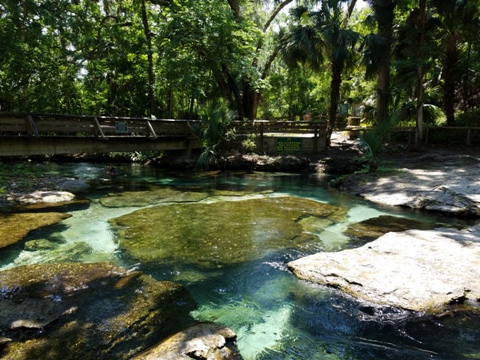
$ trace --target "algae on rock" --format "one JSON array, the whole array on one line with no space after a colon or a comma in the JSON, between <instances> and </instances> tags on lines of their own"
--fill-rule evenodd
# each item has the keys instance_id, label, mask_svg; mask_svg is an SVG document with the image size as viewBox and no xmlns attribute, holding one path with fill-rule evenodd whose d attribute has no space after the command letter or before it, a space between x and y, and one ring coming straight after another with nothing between
<instances>
[{"instance_id":1,"label":"algae on rock","mask_svg":"<svg viewBox=\"0 0 480 360\"><path fill-rule=\"evenodd\" d=\"M71 216L72 215L54 212L50 212L46 213L0 213L0 248L2 248L14 244L22 239L31 231L46 226L55 224Z\"/></svg>"},{"instance_id":2,"label":"algae on rock","mask_svg":"<svg viewBox=\"0 0 480 360\"><path fill-rule=\"evenodd\" d=\"M327 218L330 224L344 216L347 210L335 206L310 200L292 197L273 197L268 198L198 204L173 204L142 209L109 221L119 235L119 246L128 256L143 263L156 262L167 262L189 264L209 268L238 263L260 258L270 251L291 247L299 247L308 242L319 242L318 238L312 234L307 234L301 222L306 218L315 218L323 224Z\"/></svg>"},{"instance_id":3,"label":"algae on rock","mask_svg":"<svg viewBox=\"0 0 480 360\"><path fill-rule=\"evenodd\" d=\"M153 187L147 191L133 191L123 192L119 194L111 194L100 199L101 204L106 207L140 207L162 203L169 202L196 202L209 197L207 193L200 191L194 191L197 189L166 187L159 187L157 188Z\"/></svg>"},{"instance_id":4,"label":"algae on rock","mask_svg":"<svg viewBox=\"0 0 480 360\"><path fill-rule=\"evenodd\" d=\"M431 230L438 226L437 224L429 222L423 222L418 220L386 215L381 215L381 216L370 218L361 222L349 225L345 233L355 239L369 241L374 240L389 232L399 232L413 229L422 230Z\"/></svg>"},{"instance_id":5,"label":"algae on rock","mask_svg":"<svg viewBox=\"0 0 480 360\"><path fill-rule=\"evenodd\" d=\"M30 359L127 359L193 323L189 314L197 305L183 286L170 282L160 282L137 271L130 271L109 263L84 264L80 263L55 263L44 265L27 265L0 272L0 334L9 341L4 341L0 349L0 357L17 360Z\"/></svg>"}]
</instances>

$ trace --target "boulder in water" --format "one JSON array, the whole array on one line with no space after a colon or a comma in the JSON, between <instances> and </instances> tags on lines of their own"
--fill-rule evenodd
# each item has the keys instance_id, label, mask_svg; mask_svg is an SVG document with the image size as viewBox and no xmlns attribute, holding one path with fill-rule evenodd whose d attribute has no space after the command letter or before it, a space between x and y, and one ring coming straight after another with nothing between
<instances>
[{"instance_id":1,"label":"boulder in water","mask_svg":"<svg viewBox=\"0 0 480 360\"><path fill-rule=\"evenodd\" d=\"M188 360L196 359L203 360L238 360L242 359L234 343L236 334L230 329L217 324L209 323L201 323L188 328L174 335L143 353L133 358L132 360L174 359L179 360L183 359Z\"/></svg>"},{"instance_id":2,"label":"boulder in water","mask_svg":"<svg viewBox=\"0 0 480 360\"><path fill-rule=\"evenodd\" d=\"M322 252L290 262L288 266L298 278L316 283L335 287L358 298L380 305L436 314L456 310L478 310L480 303L480 226L461 231L455 229L413 230L396 233L389 233L359 248L328 253Z\"/></svg>"}]
</instances>

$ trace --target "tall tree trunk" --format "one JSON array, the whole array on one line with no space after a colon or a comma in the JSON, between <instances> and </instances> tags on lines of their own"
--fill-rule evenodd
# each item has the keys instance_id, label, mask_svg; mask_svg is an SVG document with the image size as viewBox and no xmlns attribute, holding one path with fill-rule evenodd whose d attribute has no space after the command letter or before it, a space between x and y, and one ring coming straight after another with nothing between
<instances>
[{"instance_id":1,"label":"tall tree trunk","mask_svg":"<svg viewBox=\"0 0 480 360\"><path fill-rule=\"evenodd\" d=\"M454 33L448 36L445 43L445 60L443 74L444 86L443 84L444 109L446 116L446 126L454 126L455 122L454 111L455 113L455 91L456 89L455 68L458 62L459 57L457 43L457 35Z\"/></svg>"},{"instance_id":2,"label":"tall tree trunk","mask_svg":"<svg viewBox=\"0 0 480 360\"><path fill-rule=\"evenodd\" d=\"M141 0L142 12L142 19L144 32L147 44L148 71L148 96L150 107L149 111L151 115L156 115L156 100L154 94L154 90L155 82L153 66L153 57L152 48L151 33L149 27L148 18L147 16L145 0Z\"/></svg>"},{"instance_id":3,"label":"tall tree trunk","mask_svg":"<svg viewBox=\"0 0 480 360\"><path fill-rule=\"evenodd\" d=\"M243 107L244 117L250 120L255 120L256 118L257 111L259 100L260 95L258 91L253 88L250 82L244 80L243 85Z\"/></svg>"},{"instance_id":4,"label":"tall tree trunk","mask_svg":"<svg viewBox=\"0 0 480 360\"><path fill-rule=\"evenodd\" d=\"M424 56L423 48L425 41L425 30L426 8L426 0L420 0L419 7L419 13L418 26L420 35L418 41L418 48L419 50L417 70L417 99L416 110L417 114L416 119L415 145L417 149L420 148L423 143L424 121L424 86L423 88L424 73L422 63Z\"/></svg>"},{"instance_id":5,"label":"tall tree trunk","mask_svg":"<svg viewBox=\"0 0 480 360\"><path fill-rule=\"evenodd\" d=\"M381 58L380 68L377 80L376 118L376 122L380 124L388 118L390 95L390 79L391 57L391 52L393 33L394 10L397 3L392 0L373 0L371 3L376 15L380 35L385 39L385 44Z\"/></svg>"},{"instance_id":6,"label":"tall tree trunk","mask_svg":"<svg viewBox=\"0 0 480 360\"><path fill-rule=\"evenodd\" d=\"M329 115L328 120L328 125L327 146L331 145L330 144L330 138L333 131L336 125L336 121L339 95L340 95L341 76L342 72L342 68L333 62L331 65L332 76L330 84L330 95L328 115Z\"/></svg>"}]
</instances>

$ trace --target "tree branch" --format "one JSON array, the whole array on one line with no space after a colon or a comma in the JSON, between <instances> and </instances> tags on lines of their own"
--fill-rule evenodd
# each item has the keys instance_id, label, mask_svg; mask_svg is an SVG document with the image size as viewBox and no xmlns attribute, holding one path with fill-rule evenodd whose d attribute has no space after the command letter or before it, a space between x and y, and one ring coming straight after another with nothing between
<instances>
[{"instance_id":1,"label":"tree branch","mask_svg":"<svg viewBox=\"0 0 480 360\"><path fill-rule=\"evenodd\" d=\"M285 0L279 4L274 10L267 21L266 22L263 27L263 31L266 32L272 22L281 10L286 6L294 0Z\"/></svg>"}]
</instances>

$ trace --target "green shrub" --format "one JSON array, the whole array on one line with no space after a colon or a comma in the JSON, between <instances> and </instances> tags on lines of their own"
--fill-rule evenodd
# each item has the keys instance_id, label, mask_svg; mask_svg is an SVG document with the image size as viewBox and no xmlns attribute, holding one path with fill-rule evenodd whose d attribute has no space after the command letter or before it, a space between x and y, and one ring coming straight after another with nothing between
<instances>
[{"instance_id":1,"label":"green shrub","mask_svg":"<svg viewBox=\"0 0 480 360\"><path fill-rule=\"evenodd\" d=\"M230 128L230 123L236 116L235 112L229 109L227 103L224 101L219 100L207 104L200 112L201 124L197 125L192 128L193 133L200 139L203 151L202 152L197 163L197 168L204 169L208 169L211 165L215 164L219 155L220 155L222 142L235 138L235 129Z\"/></svg>"}]
</instances>

